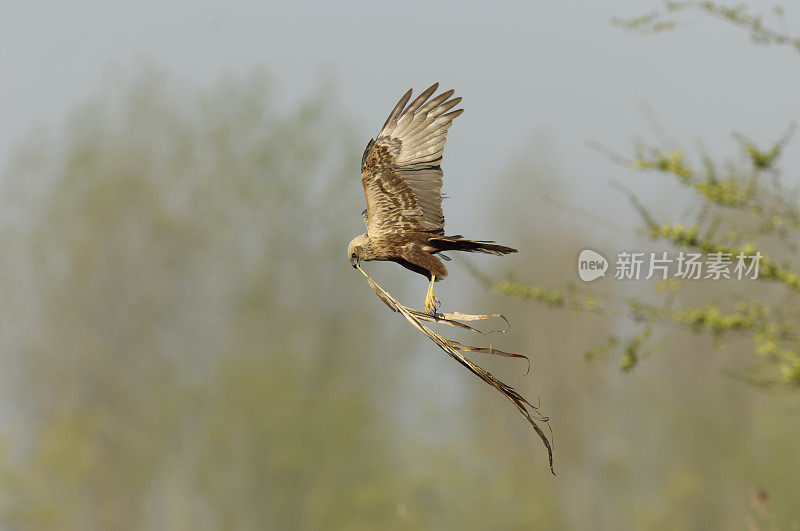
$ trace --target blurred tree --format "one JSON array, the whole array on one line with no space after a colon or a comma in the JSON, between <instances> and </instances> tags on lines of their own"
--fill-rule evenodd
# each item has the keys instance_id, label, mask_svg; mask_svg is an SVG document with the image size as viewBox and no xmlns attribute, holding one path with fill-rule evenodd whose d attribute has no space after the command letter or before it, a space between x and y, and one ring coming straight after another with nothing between
<instances>
[{"instance_id":1,"label":"blurred tree","mask_svg":"<svg viewBox=\"0 0 800 531\"><path fill-rule=\"evenodd\" d=\"M393 500L362 498L382 476L391 431L373 397L391 388L369 351L374 318L347 293L364 287L350 272L342 250L351 230L331 219L358 219L357 159L349 130L330 102L330 87L323 87L290 110L282 111L273 85L263 73L221 82L207 92L179 91L152 67L132 80L118 75L73 112L53 146L38 141L24 149L4 177L10 190L22 179L39 183L29 209L31 221L5 233L4 243L19 257L4 268L4 300L13 301L24 315L7 306L3 317L19 330L0 361L4 368L4 403L14 416L7 447L0 518L13 529L285 529L337 527L376 528L396 518Z\"/></svg>"}]
</instances>

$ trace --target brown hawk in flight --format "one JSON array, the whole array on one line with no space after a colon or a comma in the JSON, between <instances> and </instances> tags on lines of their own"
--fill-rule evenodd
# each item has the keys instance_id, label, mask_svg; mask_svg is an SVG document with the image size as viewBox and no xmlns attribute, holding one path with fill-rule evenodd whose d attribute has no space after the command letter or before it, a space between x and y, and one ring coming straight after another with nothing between
<instances>
[{"instance_id":1,"label":"brown hawk in flight","mask_svg":"<svg viewBox=\"0 0 800 531\"><path fill-rule=\"evenodd\" d=\"M375 139L370 140L362 156L361 175L367 207L362 216L368 231L354 238L348 245L348 257L355 268L361 260L393 261L428 278L430 282L425 301L425 310L435 316L439 301L433 294L433 283L447 276L447 270L437 254L446 251L478 252L499 255L516 252L516 249L485 241L468 240L459 235L445 236L444 231L444 217L442 209L442 173L441 164L447 131L455 118L462 113L464 109L450 110L461 102L461 97L451 98L455 90L450 90L430 99L439 86L437 82L408 104L413 90L408 91L395 106Z\"/></svg>"}]
</instances>

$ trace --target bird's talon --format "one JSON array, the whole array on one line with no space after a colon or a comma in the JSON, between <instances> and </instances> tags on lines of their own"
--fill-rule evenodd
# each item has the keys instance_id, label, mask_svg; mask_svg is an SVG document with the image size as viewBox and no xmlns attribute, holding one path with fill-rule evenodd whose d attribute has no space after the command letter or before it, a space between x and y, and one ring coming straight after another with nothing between
<instances>
[{"instance_id":1,"label":"bird's talon","mask_svg":"<svg viewBox=\"0 0 800 531\"><path fill-rule=\"evenodd\" d=\"M435 295L431 294L425 299L425 303L424 305L426 313L431 316L436 316L441 303L440 301Z\"/></svg>"},{"instance_id":2,"label":"bird's talon","mask_svg":"<svg viewBox=\"0 0 800 531\"><path fill-rule=\"evenodd\" d=\"M436 308L434 303L432 299L430 297L426 297L424 305L425 311L428 315L433 316L435 316L436 312Z\"/></svg>"}]
</instances>

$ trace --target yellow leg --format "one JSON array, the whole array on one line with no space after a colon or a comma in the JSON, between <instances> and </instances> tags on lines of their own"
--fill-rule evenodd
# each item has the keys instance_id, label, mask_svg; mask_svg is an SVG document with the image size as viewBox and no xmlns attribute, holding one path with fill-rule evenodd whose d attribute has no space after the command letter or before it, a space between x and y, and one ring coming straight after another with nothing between
<instances>
[{"instance_id":1,"label":"yellow leg","mask_svg":"<svg viewBox=\"0 0 800 531\"><path fill-rule=\"evenodd\" d=\"M438 307L440 303L439 299L433 294L433 289L435 280L435 276L431 274L431 279L429 285L425 301L425 309L428 314L432 316L436 315Z\"/></svg>"}]
</instances>

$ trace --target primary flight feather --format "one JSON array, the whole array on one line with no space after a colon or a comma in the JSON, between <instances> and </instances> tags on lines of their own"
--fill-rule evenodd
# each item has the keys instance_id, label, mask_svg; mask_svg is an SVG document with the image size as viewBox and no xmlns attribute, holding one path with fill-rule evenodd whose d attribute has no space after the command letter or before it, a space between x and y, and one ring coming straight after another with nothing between
<instances>
[{"instance_id":1,"label":"primary flight feather","mask_svg":"<svg viewBox=\"0 0 800 531\"><path fill-rule=\"evenodd\" d=\"M441 194L443 174L441 164L448 129L464 109L451 110L461 102L461 97L452 98L454 91L450 90L431 98L438 88L437 82L410 102L412 90L407 91L391 112L376 138L369 141L362 158L361 175L367 207L362 216L367 227L367 232L354 238L348 245L348 256L354 268L361 261L379 260L395 262L430 279L424 308L431 316L436 314L438 300L433 294L433 283L447 276L447 269L437 254L444 251L479 252L500 255L516 252L513 248L495 244L491 241L468 240L459 235L445 236Z\"/></svg>"}]
</instances>

